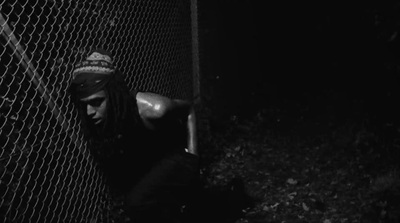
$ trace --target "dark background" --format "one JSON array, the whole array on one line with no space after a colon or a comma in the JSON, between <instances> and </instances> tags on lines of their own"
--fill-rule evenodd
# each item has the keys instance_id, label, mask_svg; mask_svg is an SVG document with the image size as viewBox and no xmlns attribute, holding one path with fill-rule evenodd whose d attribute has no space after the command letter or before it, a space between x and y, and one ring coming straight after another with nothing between
<instances>
[{"instance_id":1,"label":"dark background","mask_svg":"<svg viewBox=\"0 0 400 223\"><path fill-rule=\"evenodd\" d=\"M344 119L367 117L371 120L391 125L397 125L399 94L399 43L400 5L398 1L351 1L288 2L276 3L234 0L230 1L217 0L215 1L199 1L199 30L202 103L220 120L251 117L262 111L278 110L287 114L296 120L326 116Z\"/></svg>"},{"instance_id":2,"label":"dark background","mask_svg":"<svg viewBox=\"0 0 400 223\"><path fill-rule=\"evenodd\" d=\"M247 222L391 222L400 222L400 177L399 173L400 143L400 90L400 57L400 1L344 1L340 0L304 1L259 1L221 0L199 1L199 26L201 97L199 147L202 172L208 185L225 185L234 176L244 180L246 192L257 200L256 205L246 216ZM236 212L229 208L225 212L219 207L230 207L216 202L206 202L205 208L212 204L217 204L215 209L224 217ZM241 201L221 199L232 205L246 203ZM287 199L294 190L297 198ZM293 185L287 180L298 179Z\"/></svg>"}]
</instances>

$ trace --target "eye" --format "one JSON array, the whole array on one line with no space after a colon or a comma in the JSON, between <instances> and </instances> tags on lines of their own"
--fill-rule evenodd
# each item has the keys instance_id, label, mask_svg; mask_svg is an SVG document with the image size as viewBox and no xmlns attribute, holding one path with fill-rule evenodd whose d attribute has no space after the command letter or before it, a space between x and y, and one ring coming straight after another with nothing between
<instances>
[{"instance_id":1,"label":"eye","mask_svg":"<svg viewBox=\"0 0 400 223\"><path fill-rule=\"evenodd\" d=\"M105 99L105 97L98 97L100 98L96 98L85 101L81 101L82 104L85 108L88 104L89 105L93 107L98 107L102 104Z\"/></svg>"},{"instance_id":2,"label":"eye","mask_svg":"<svg viewBox=\"0 0 400 223\"><path fill-rule=\"evenodd\" d=\"M105 99L106 98L96 98L94 99L93 99L87 102L88 104L94 107L98 107L102 104Z\"/></svg>"}]
</instances>

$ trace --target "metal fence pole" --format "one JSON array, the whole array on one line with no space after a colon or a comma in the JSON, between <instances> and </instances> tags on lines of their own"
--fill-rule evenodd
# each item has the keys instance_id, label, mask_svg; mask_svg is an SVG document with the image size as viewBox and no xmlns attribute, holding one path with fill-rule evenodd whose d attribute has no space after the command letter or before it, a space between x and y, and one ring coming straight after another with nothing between
<instances>
[{"instance_id":1,"label":"metal fence pole","mask_svg":"<svg viewBox=\"0 0 400 223\"><path fill-rule=\"evenodd\" d=\"M192 40L192 48L193 70L193 96L196 104L200 103L200 66L199 55L198 26L198 11L197 0L191 0L191 18Z\"/></svg>"}]
</instances>

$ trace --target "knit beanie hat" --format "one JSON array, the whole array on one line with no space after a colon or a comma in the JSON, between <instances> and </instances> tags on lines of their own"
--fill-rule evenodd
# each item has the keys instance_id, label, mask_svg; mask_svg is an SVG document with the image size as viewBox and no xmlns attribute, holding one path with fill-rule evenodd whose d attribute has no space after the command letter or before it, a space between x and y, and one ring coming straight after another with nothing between
<instances>
[{"instance_id":1,"label":"knit beanie hat","mask_svg":"<svg viewBox=\"0 0 400 223\"><path fill-rule=\"evenodd\" d=\"M116 69L113 65L113 60L111 54L103 49L97 49L92 51L88 57L84 60L76 64L73 73L72 81L71 86L74 86L75 94L80 98L84 98L89 96L103 89L104 87L113 77Z\"/></svg>"}]
</instances>

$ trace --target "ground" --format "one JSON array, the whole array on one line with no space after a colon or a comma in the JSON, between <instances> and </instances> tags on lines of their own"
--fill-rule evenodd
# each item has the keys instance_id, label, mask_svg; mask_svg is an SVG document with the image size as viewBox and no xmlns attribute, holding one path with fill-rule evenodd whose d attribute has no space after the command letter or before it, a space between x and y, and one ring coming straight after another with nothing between
<instances>
[{"instance_id":1,"label":"ground","mask_svg":"<svg viewBox=\"0 0 400 223\"><path fill-rule=\"evenodd\" d=\"M386 123L385 127L350 120L333 123L326 119L316 119L297 121L293 125L282 128L285 117L280 117L278 121L269 111L262 111L253 117L241 121L236 117L218 127L213 127L211 122L206 121L201 124L206 127L200 136L200 147L203 151L202 175L206 186L211 188L226 185L233 179L241 179L244 183L245 193L254 199L254 204L243 208L241 216L231 222L241 223L248 222L321 222L325 223L336 222L400 222L400 175L398 171L399 146L398 129Z\"/></svg>"}]
</instances>

